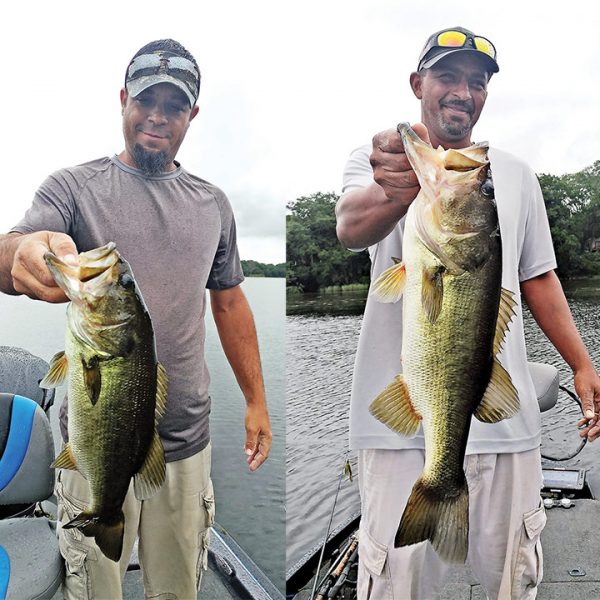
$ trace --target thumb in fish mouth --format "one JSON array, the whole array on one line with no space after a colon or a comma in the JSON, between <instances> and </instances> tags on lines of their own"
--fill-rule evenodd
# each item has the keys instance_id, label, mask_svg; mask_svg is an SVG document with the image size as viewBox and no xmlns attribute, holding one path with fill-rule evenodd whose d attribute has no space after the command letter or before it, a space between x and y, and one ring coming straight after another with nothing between
<instances>
[{"instance_id":1,"label":"thumb in fish mouth","mask_svg":"<svg viewBox=\"0 0 600 600\"><path fill-rule=\"evenodd\" d=\"M430 144L430 139L428 131L426 126L421 122L419 122L412 125L413 131L426 143Z\"/></svg>"}]
</instances>

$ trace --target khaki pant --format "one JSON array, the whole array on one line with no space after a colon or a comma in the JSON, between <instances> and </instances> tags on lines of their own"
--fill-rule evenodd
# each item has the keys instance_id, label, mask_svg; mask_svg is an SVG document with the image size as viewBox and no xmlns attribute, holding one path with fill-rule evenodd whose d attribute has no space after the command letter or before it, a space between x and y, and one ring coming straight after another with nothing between
<instances>
[{"instance_id":1,"label":"khaki pant","mask_svg":"<svg viewBox=\"0 0 600 600\"><path fill-rule=\"evenodd\" d=\"M59 529L59 543L61 552L66 562L66 575L63 591L65 600L118 600L122 598L121 583L126 571L135 539L139 536L139 559L143 575L146 598L170 600L191 600L196 598L203 569L207 567L209 528L214 523L214 495L210 478L211 444L194 456L167 464L167 477L165 485L152 498L141 502L136 499L131 485L124 503L125 527L122 559L118 564L103 555L91 537L86 537L77 529ZM58 518L63 524L84 509L89 497L88 482L77 471L61 470L57 478Z\"/></svg>"},{"instance_id":2,"label":"khaki pant","mask_svg":"<svg viewBox=\"0 0 600 600\"><path fill-rule=\"evenodd\" d=\"M542 576L542 559L540 535L546 521L546 515L540 500L540 490L543 484L540 453L538 449L520 453L470 455L465 458L465 471L469 489L469 549L467 563L490 600L534 600ZM439 559L429 542L394 549L393 541L410 492L424 465L424 452L420 450L359 450L359 479L362 511L359 544L358 600L437 600L449 567Z\"/></svg>"}]
</instances>

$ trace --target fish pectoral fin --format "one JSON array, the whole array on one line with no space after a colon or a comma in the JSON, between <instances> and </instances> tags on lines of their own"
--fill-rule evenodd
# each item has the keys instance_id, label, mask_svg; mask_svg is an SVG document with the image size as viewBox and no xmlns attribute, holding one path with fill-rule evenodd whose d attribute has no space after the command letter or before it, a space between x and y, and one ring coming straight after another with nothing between
<instances>
[{"instance_id":1,"label":"fish pectoral fin","mask_svg":"<svg viewBox=\"0 0 600 600\"><path fill-rule=\"evenodd\" d=\"M509 374L495 358L494 358L489 382L487 388L479 405L473 415L479 420L486 423L495 423L513 416L518 412L520 404L517 391L513 384Z\"/></svg>"},{"instance_id":2,"label":"fish pectoral fin","mask_svg":"<svg viewBox=\"0 0 600 600\"><path fill-rule=\"evenodd\" d=\"M493 344L493 353L495 357L500 351L509 327L510 322L515 315L514 309L517 304L513 292L501 287L500 301L495 334Z\"/></svg>"},{"instance_id":3,"label":"fish pectoral fin","mask_svg":"<svg viewBox=\"0 0 600 600\"><path fill-rule=\"evenodd\" d=\"M53 462L50 466L53 468L60 468L72 470L78 470L73 456L72 451L70 444L67 444Z\"/></svg>"},{"instance_id":4,"label":"fish pectoral fin","mask_svg":"<svg viewBox=\"0 0 600 600\"><path fill-rule=\"evenodd\" d=\"M393 430L408 437L414 437L419 427L421 418L411 403L409 393L402 375L398 375L391 384L386 387L383 392L379 394L371 404L369 410L373 416Z\"/></svg>"},{"instance_id":5,"label":"fish pectoral fin","mask_svg":"<svg viewBox=\"0 0 600 600\"><path fill-rule=\"evenodd\" d=\"M404 291L406 280L406 271L404 263L400 262L395 262L395 264L381 273L373 283L370 291L370 295L374 296L377 300L383 303L393 303L398 301L401 297Z\"/></svg>"},{"instance_id":6,"label":"fish pectoral fin","mask_svg":"<svg viewBox=\"0 0 600 600\"><path fill-rule=\"evenodd\" d=\"M153 439L141 469L134 476L134 491L135 495L138 500L146 500L155 494L165 481L166 469L164 454L164 450L157 431L155 431Z\"/></svg>"},{"instance_id":7,"label":"fish pectoral fin","mask_svg":"<svg viewBox=\"0 0 600 600\"><path fill-rule=\"evenodd\" d=\"M68 370L68 360L64 351L62 351L55 354L50 361L50 368L47 374L39 383L40 387L48 389L58 387L67 378Z\"/></svg>"},{"instance_id":8,"label":"fish pectoral fin","mask_svg":"<svg viewBox=\"0 0 600 600\"><path fill-rule=\"evenodd\" d=\"M97 356L93 356L87 363L84 357L81 358L83 370L83 379L88 395L93 406L95 406L99 398L101 387L101 374L99 362L99 358Z\"/></svg>"},{"instance_id":9,"label":"fish pectoral fin","mask_svg":"<svg viewBox=\"0 0 600 600\"><path fill-rule=\"evenodd\" d=\"M434 324L437 320L441 311L443 298L443 276L444 268L439 265L434 267L424 268L422 274L421 298L422 306L430 323Z\"/></svg>"},{"instance_id":10,"label":"fish pectoral fin","mask_svg":"<svg viewBox=\"0 0 600 600\"><path fill-rule=\"evenodd\" d=\"M168 385L168 378L165 369L161 363L157 363L157 390L156 395L155 418L155 423L158 424L159 420L164 416L166 409L166 405Z\"/></svg>"}]
</instances>

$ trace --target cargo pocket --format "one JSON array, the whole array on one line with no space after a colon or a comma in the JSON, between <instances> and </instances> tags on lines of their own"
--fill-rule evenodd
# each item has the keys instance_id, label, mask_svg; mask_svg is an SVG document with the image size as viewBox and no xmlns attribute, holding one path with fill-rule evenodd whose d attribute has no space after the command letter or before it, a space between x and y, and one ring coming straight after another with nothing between
<instances>
[{"instance_id":1,"label":"cargo pocket","mask_svg":"<svg viewBox=\"0 0 600 600\"><path fill-rule=\"evenodd\" d=\"M203 492L199 495L201 518L201 529L198 535L198 541L199 553L196 571L198 588L200 585L203 570L206 570L208 566L208 550L210 539L210 527L214 524L215 516L214 489L210 478L208 484Z\"/></svg>"},{"instance_id":2,"label":"cargo pocket","mask_svg":"<svg viewBox=\"0 0 600 600\"><path fill-rule=\"evenodd\" d=\"M359 536L359 558L358 581L358 600L393 600L392 586L387 556L388 551L386 546L378 542L365 530L361 529Z\"/></svg>"},{"instance_id":3,"label":"cargo pocket","mask_svg":"<svg viewBox=\"0 0 600 600\"><path fill-rule=\"evenodd\" d=\"M65 562L64 598L94 599L94 595L88 569L88 561L97 559L96 551L87 544L84 536L77 528L65 529L61 526L59 532L59 548ZM84 504L69 495L62 482L61 474L59 474L55 488L58 504L58 517L61 523L65 523L72 519L84 509Z\"/></svg>"},{"instance_id":4,"label":"cargo pocket","mask_svg":"<svg viewBox=\"0 0 600 600\"><path fill-rule=\"evenodd\" d=\"M537 593L537 586L541 582L543 574L543 558L540 537L546 521L545 507L541 506L524 514L521 537L517 552L511 597L515 600L526 600L535 598Z\"/></svg>"}]
</instances>

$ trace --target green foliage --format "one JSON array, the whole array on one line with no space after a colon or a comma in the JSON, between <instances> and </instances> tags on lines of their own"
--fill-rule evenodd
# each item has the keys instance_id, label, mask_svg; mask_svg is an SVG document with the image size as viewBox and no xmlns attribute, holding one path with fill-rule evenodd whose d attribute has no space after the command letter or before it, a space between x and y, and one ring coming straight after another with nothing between
<instances>
[{"instance_id":1,"label":"green foliage","mask_svg":"<svg viewBox=\"0 0 600 600\"><path fill-rule=\"evenodd\" d=\"M318 192L309 196L299 198L288 204L286 239L287 245L287 285L297 287L305 292L314 292L325 286L333 285L338 286L351 283L369 283L370 261L366 252L351 252L341 246L336 235L335 205L338 199L336 194Z\"/></svg>"},{"instance_id":2,"label":"green foliage","mask_svg":"<svg viewBox=\"0 0 600 600\"><path fill-rule=\"evenodd\" d=\"M286 276L286 267L285 263L274 264L266 263L262 263L252 260L241 260L243 271L245 276L254 277L280 277L282 278Z\"/></svg>"},{"instance_id":3,"label":"green foliage","mask_svg":"<svg viewBox=\"0 0 600 600\"><path fill-rule=\"evenodd\" d=\"M354 253L343 248L337 239L335 231L336 220L334 211L338 196L334 193L317 192L309 196L302 197L288 204L287 229L287 285L304 292L313 292L328 286L340 286L354 283L369 284L370 262L367 252ZM538 175L545 202L558 264L558 274L562 279L600 275L600 160L579 172L560 176L545 174Z\"/></svg>"},{"instance_id":4,"label":"green foliage","mask_svg":"<svg viewBox=\"0 0 600 600\"><path fill-rule=\"evenodd\" d=\"M558 264L557 274L562 278L595 275L600 274L600 251L596 251L600 243L600 161L596 161L593 165L579 172L560 176L541 174L539 179L545 202Z\"/></svg>"}]
</instances>

